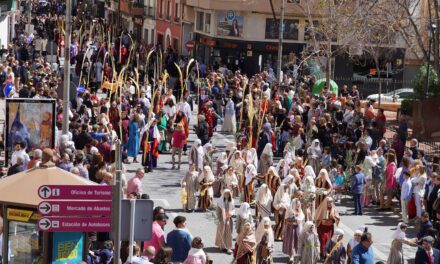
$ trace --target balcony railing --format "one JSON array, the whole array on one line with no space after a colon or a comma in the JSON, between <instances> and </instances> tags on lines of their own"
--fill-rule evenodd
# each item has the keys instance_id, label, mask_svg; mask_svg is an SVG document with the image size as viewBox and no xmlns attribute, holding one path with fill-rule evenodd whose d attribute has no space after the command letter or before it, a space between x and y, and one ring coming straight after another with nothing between
<instances>
[{"instance_id":1,"label":"balcony railing","mask_svg":"<svg viewBox=\"0 0 440 264\"><path fill-rule=\"evenodd\" d=\"M179 17L175 17L174 20L175 23L179 23L180 22L180 18Z\"/></svg>"},{"instance_id":2,"label":"balcony railing","mask_svg":"<svg viewBox=\"0 0 440 264\"><path fill-rule=\"evenodd\" d=\"M154 7L144 7L144 16L146 17L155 18L155 11Z\"/></svg>"}]
</instances>

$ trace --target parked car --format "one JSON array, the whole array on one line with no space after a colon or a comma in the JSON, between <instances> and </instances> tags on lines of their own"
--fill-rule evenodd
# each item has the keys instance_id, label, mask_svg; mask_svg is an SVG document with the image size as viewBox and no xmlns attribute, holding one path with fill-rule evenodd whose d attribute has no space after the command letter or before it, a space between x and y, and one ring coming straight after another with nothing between
<instances>
[{"instance_id":1,"label":"parked car","mask_svg":"<svg viewBox=\"0 0 440 264\"><path fill-rule=\"evenodd\" d=\"M412 88L403 88L401 89L397 89L397 90L386 93L382 93L381 96L381 102L401 102L402 100L409 99L414 97L414 89ZM373 100L378 101L379 99L379 94L372 94L367 97L367 100Z\"/></svg>"}]
</instances>

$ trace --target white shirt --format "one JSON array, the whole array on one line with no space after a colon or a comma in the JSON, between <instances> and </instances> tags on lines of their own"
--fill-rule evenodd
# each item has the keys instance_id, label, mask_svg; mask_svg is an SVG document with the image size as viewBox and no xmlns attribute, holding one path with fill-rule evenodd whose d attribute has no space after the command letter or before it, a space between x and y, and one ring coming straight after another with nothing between
<instances>
[{"instance_id":1,"label":"white shirt","mask_svg":"<svg viewBox=\"0 0 440 264\"><path fill-rule=\"evenodd\" d=\"M413 193L418 195L421 197L423 197L425 192L425 184L427 179L426 174L424 174L420 176L417 176L411 179L411 182L414 187Z\"/></svg>"}]
</instances>

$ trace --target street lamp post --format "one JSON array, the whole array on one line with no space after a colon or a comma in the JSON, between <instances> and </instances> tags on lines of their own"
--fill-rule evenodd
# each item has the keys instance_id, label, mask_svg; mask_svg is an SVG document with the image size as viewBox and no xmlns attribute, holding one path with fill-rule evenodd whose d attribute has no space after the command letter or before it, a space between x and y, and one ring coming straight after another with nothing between
<instances>
[{"instance_id":1,"label":"street lamp post","mask_svg":"<svg viewBox=\"0 0 440 264\"><path fill-rule=\"evenodd\" d=\"M281 83L282 79L281 73L282 61L283 45L284 25L284 16L285 4L285 0L282 0L281 10L281 14L279 26L279 42L278 49L277 68L277 74L278 82Z\"/></svg>"},{"instance_id":2,"label":"street lamp post","mask_svg":"<svg viewBox=\"0 0 440 264\"><path fill-rule=\"evenodd\" d=\"M430 35L429 42L428 53L427 60L426 75L425 98L428 98L429 89L430 73L430 61L432 46L432 38L434 37L434 33L431 37ZM432 32L436 30L437 26L436 24L431 24L430 32Z\"/></svg>"}]
</instances>

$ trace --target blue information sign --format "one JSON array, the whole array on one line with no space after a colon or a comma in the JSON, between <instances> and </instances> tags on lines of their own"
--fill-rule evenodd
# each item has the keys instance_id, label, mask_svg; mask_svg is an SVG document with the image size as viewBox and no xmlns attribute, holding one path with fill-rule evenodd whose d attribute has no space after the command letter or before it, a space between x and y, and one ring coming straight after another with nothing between
<instances>
[{"instance_id":1,"label":"blue information sign","mask_svg":"<svg viewBox=\"0 0 440 264\"><path fill-rule=\"evenodd\" d=\"M52 264L74 264L78 263L82 261L84 240L83 232L54 232L53 235L53 257Z\"/></svg>"}]
</instances>

